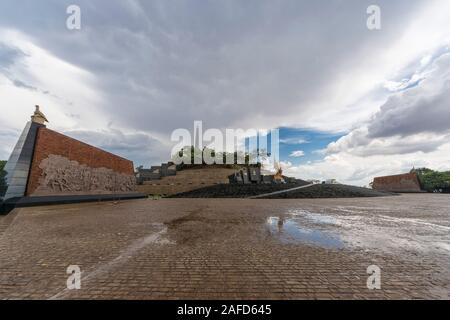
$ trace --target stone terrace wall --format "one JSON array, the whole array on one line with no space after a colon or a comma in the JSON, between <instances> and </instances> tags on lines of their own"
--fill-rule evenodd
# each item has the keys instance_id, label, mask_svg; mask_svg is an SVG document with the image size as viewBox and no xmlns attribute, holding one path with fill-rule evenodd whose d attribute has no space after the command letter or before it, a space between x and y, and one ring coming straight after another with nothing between
<instances>
[{"instance_id":1,"label":"stone terrace wall","mask_svg":"<svg viewBox=\"0 0 450 320\"><path fill-rule=\"evenodd\" d=\"M413 192L422 192L419 180L416 173L409 173L407 174L395 175L391 176L379 177L375 178L373 184L373 189L381 191L400 192L406 192L404 193Z\"/></svg>"},{"instance_id":2,"label":"stone terrace wall","mask_svg":"<svg viewBox=\"0 0 450 320\"><path fill-rule=\"evenodd\" d=\"M160 180L143 182L145 183L136 187L139 192L151 195L171 195L183 192L187 192L204 187L220 184L228 184L229 182L228 177L237 171L234 169L230 169L213 166L206 166L198 169L186 169L181 171L177 171L177 176L172 176L164 177Z\"/></svg>"},{"instance_id":3,"label":"stone terrace wall","mask_svg":"<svg viewBox=\"0 0 450 320\"><path fill-rule=\"evenodd\" d=\"M26 192L27 196L85 194L103 194L120 192L127 193L135 190L134 168L132 162L123 158L89 145L46 128L40 128L37 135L32 163Z\"/></svg>"}]
</instances>

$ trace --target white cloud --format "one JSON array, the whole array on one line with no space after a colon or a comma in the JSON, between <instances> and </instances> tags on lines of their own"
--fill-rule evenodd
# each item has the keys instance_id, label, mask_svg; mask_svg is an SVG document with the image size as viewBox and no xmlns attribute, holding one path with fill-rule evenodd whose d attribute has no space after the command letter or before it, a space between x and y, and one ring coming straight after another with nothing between
<instances>
[{"instance_id":1,"label":"white cloud","mask_svg":"<svg viewBox=\"0 0 450 320\"><path fill-rule=\"evenodd\" d=\"M147 133L138 133L131 129L130 133L124 134L120 129L110 129L111 124L118 120L113 108L111 113L102 112L105 102L99 87L98 79L89 72L59 59L49 52L34 44L30 38L17 31L0 29L0 62L0 96L7 97L0 102L3 106L0 118L0 124L3 128L0 153L0 159L7 159L22 129L34 110L34 105L39 104L49 120L48 128L63 132L69 132L84 141L132 159L138 164L144 164L148 165L163 158L170 156L169 148ZM6 59L4 55L8 55L12 59Z\"/></svg>"},{"instance_id":2,"label":"white cloud","mask_svg":"<svg viewBox=\"0 0 450 320\"><path fill-rule=\"evenodd\" d=\"M293 145L306 144L311 142L305 138L301 137L289 137L291 138L280 139L280 143L284 144Z\"/></svg>"},{"instance_id":3,"label":"white cloud","mask_svg":"<svg viewBox=\"0 0 450 320\"><path fill-rule=\"evenodd\" d=\"M450 53L439 58L435 64L436 68L428 77L417 86L392 96L369 121L368 124L356 129L327 147L326 152L331 153L345 152L363 156L378 154L403 154L418 151L427 153L435 150L450 139L450 108L448 102L450 98Z\"/></svg>"},{"instance_id":4,"label":"white cloud","mask_svg":"<svg viewBox=\"0 0 450 320\"><path fill-rule=\"evenodd\" d=\"M392 96L368 122L359 128L355 129L337 141L329 144L327 148L323 151L326 155L324 159L307 165L293 166L287 168L287 172L301 178L317 178L322 179L335 178L343 182L361 185L368 185L375 176L407 172L413 167L430 167L436 170L450 170L450 104L450 54L445 54L436 61L434 70L419 85Z\"/></svg>"},{"instance_id":5,"label":"white cloud","mask_svg":"<svg viewBox=\"0 0 450 320\"><path fill-rule=\"evenodd\" d=\"M49 52L36 45L26 36L19 32L0 28L0 50L9 50L21 53L7 65L3 65L0 71L0 96L4 97L2 103L3 107L0 122L3 127L21 129L34 111L34 105L39 104L51 122L52 126L59 128L84 127L98 127L107 124L107 116L98 113L98 107L103 103L101 94L95 90L97 86L95 77L87 71L66 62L56 57ZM76 113L79 117L74 119L71 115Z\"/></svg>"},{"instance_id":6,"label":"white cloud","mask_svg":"<svg viewBox=\"0 0 450 320\"><path fill-rule=\"evenodd\" d=\"M334 178L340 182L350 184L362 186L368 186L374 177L378 176L410 172L413 167L428 167L437 170L450 170L450 143L441 146L436 150L426 154L422 152L417 152L400 155L383 155L359 156L343 152L327 156L322 160L303 165L284 167L285 174L304 179L318 179L322 180Z\"/></svg>"},{"instance_id":7,"label":"white cloud","mask_svg":"<svg viewBox=\"0 0 450 320\"><path fill-rule=\"evenodd\" d=\"M296 150L298 151L294 151L288 156L290 157L299 158L305 156L305 155L304 151L300 150Z\"/></svg>"}]
</instances>

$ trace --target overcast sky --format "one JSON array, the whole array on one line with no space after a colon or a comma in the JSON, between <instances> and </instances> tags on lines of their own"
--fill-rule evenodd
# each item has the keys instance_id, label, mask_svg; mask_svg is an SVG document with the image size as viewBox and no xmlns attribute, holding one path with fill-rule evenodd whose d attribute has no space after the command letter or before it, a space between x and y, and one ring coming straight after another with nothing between
<instances>
[{"instance_id":1,"label":"overcast sky","mask_svg":"<svg viewBox=\"0 0 450 320\"><path fill-rule=\"evenodd\" d=\"M92 0L81 1L47 0L1 0L0 8L0 158L7 159L35 104L39 104L50 121L48 127L129 158L137 164L148 166L170 158L170 133L177 128L192 129L194 120L202 120L206 128L281 128L283 166L289 174L302 178L336 178L342 182L361 185L368 184L374 176L408 171L414 166L428 166L434 169L450 169L450 0L397 1L333 0L324 1L274 0L190 0L186 1ZM81 7L81 30L66 29L66 9L71 3ZM381 30L368 31L366 9L372 3L381 7Z\"/></svg>"}]
</instances>

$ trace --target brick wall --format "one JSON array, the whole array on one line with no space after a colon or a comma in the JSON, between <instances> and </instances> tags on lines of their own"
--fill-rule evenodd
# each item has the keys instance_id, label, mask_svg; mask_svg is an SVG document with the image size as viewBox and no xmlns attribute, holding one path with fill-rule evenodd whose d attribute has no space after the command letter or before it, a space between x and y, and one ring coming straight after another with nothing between
<instances>
[{"instance_id":1,"label":"brick wall","mask_svg":"<svg viewBox=\"0 0 450 320\"><path fill-rule=\"evenodd\" d=\"M127 175L134 175L134 171L133 162L74 139L43 127L39 129L36 139L33 159L28 181L26 195L32 195L39 186L40 180L42 176L42 170L40 167L41 162L46 159L51 155L56 155L61 156L92 168L104 168L113 170L115 172Z\"/></svg>"},{"instance_id":2,"label":"brick wall","mask_svg":"<svg viewBox=\"0 0 450 320\"><path fill-rule=\"evenodd\" d=\"M395 175L391 176L379 177L375 178L373 184L373 189L382 191L401 192L422 192L420 184L416 173L409 173L407 174Z\"/></svg>"}]
</instances>

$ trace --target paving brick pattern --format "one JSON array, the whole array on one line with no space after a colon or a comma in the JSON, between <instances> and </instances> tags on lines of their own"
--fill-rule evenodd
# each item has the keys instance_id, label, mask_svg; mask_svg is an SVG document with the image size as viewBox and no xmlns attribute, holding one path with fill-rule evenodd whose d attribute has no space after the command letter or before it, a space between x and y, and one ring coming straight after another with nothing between
<instances>
[{"instance_id":1,"label":"paving brick pattern","mask_svg":"<svg viewBox=\"0 0 450 320\"><path fill-rule=\"evenodd\" d=\"M196 199L134 200L129 202L68 205L22 209L15 211L16 217L2 230L0 247L0 298L5 299L395 299L417 299L449 298L450 215L449 210L450 197L434 195L409 195L387 198L294 200ZM79 265L82 271L81 290L66 290L66 268L70 265ZM376 264L382 269L382 290L367 290L367 266ZM342 247L328 247L321 244L320 233L339 237ZM289 239L292 225L309 229L304 239L294 232ZM269 223L272 217L286 221L285 225L279 224L273 229ZM8 217L0 217L0 226Z\"/></svg>"}]
</instances>

